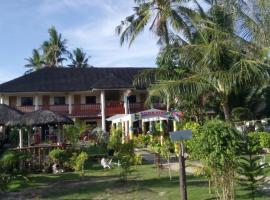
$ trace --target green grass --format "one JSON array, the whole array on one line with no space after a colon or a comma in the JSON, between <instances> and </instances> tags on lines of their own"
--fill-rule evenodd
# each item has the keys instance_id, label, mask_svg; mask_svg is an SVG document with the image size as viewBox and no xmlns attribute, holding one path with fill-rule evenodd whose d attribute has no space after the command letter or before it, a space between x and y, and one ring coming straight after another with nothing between
<instances>
[{"instance_id":1,"label":"green grass","mask_svg":"<svg viewBox=\"0 0 270 200\"><path fill-rule=\"evenodd\" d=\"M134 169L133 173L128 178L128 182L121 182L119 179L119 169L105 170L101 169L98 165L92 165L86 172L85 176L81 177L76 173L66 173L59 175L43 174L29 175L30 181L26 182L22 180L17 180L10 185L9 194L13 195L19 192L20 198L22 194L26 198L59 199L129 199L170 200L179 199L179 185L177 173L174 171L172 181L170 181L166 170L162 171L160 178L151 164L139 166L137 170ZM215 195L208 195L208 183L206 179L202 177L196 177L192 175L187 175L188 193L189 200L198 200L214 199ZM237 192L237 199L246 199L245 192L238 189ZM257 198L259 200L269 199L266 195L262 195Z\"/></svg>"}]
</instances>

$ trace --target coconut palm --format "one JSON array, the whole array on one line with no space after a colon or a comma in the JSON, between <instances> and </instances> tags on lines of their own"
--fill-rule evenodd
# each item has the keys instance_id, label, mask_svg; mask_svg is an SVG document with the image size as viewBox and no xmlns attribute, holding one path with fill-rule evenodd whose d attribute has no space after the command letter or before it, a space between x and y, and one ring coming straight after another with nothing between
<instances>
[{"instance_id":1,"label":"coconut palm","mask_svg":"<svg viewBox=\"0 0 270 200\"><path fill-rule=\"evenodd\" d=\"M25 67L30 68L26 73L30 73L30 72L38 70L42 68L43 66L44 68L44 61L42 55L40 55L39 51L37 49L33 49L32 53L32 57L26 58L27 63L28 62L25 66Z\"/></svg>"},{"instance_id":2,"label":"coconut palm","mask_svg":"<svg viewBox=\"0 0 270 200\"><path fill-rule=\"evenodd\" d=\"M69 56L72 62L73 63L68 66L72 67L84 68L88 67L88 61L89 57L87 57L85 52L81 48L77 48L73 50L73 54L69 54L71 55Z\"/></svg>"},{"instance_id":3,"label":"coconut palm","mask_svg":"<svg viewBox=\"0 0 270 200\"><path fill-rule=\"evenodd\" d=\"M67 40L63 39L62 38L62 34L57 32L54 26L52 26L48 31L50 37L48 41L46 41L42 44L42 48L44 56L45 64L48 66L58 66L62 65L62 62L67 59L62 56L69 53L68 52L66 46Z\"/></svg>"},{"instance_id":4,"label":"coconut palm","mask_svg":"<svg viewBox=\"0 0 270 200\"><path fill-rule=\"evenodd\" d=\"M181 0L134 0L136 7L133 9L135 13L127 17L122 21L120 25L116 27L116 31L119 36L120 34L120 41L121 45L125 42L129 42L129 46L133 43L136 37L147 27L159 37L158 44L164 44L169 45L171 37L176 33L174 32L181 33L184 37L180 37L181 41L185 41L191 39L194 31L193 20L197 14L194 9L192 9L185 5L187 1ZM196 4L200 12L203 12L203 10L199 3L195 0L192 1L197 3Z\"/></svg>"},{"instance_id":5,"label":"coconut palm","mask_svg":"<svg viewBox=\"0 0 270 200\"><path fill-rule=\"evenodd\" d=\"M193 44L189 44L181 47L180 52L180 58L184 65L181 70L185 69L184 73L177 73L170 71L163 72L159 69L150 76L146 74L139 76L139 82L146 81L145 77L155 80L154 84L150 88L150 94L154 95L168 93L174 98L191 99L197 98L203 95L211 93L218 99L226 120L231 120L230 111L228 99L231 94L240 90L248 85L251 86L262 84L269 76L267 71L268 67L263 61L262 57L266 56L259 53L255 54L250 47L248 43L235 35L234 28L234 22L231 16L226 14L223 6L215 5L209 11L209 16L207 20L203 18L198 25L198 36Z\"/></svg>"}]
</instances>

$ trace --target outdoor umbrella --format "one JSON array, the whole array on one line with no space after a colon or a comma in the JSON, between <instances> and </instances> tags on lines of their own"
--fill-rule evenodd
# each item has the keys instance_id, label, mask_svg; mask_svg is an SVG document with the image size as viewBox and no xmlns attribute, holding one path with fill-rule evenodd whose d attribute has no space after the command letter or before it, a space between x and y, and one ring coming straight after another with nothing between
<instances>
[{"instance_id":1,"label":"outdoor umbrella","mask_svg":"<svg viewBox=\"0 0 270 200\"><path fill-rule=\"evenodd\" d=\"M16 109L11 107L4 104L0 104L0 125L4 125L5 126L9 123L13 121L16 121L20 119L20 118L23 114L24 113Z\"/></svg>"}]
</instances>

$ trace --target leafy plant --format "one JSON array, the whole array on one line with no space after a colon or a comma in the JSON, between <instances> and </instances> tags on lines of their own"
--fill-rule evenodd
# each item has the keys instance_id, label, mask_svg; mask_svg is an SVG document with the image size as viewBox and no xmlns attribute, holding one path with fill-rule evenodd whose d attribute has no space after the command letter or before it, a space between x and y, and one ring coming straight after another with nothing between
<instances>
[{"instance_id":1,"label":"leafy plant","mask_svg":"<svg viewBox=\"0 0 270 200\"><path fill-rule=\"evenodd\" d=\"M80 171L81 176L85 175L84 174L84 168L85 162L88 158L88 154L86 152L82 151L80 154L74 153L73 154L70 160L71 166L75 171Z\"/></svg>"},{"instance_id":2,"label":"leafy plant","mask_svg":"<svg viewBox=\"0 0 270 200\"><path fill-rule=\"evenodd\" d=\"M52 160L55 163L60 165L61 166L62 166L64 162L68 160L67 154L65 150L57 149L55 149L49 152L49 156Z\"/></svg>"},{"instance_id":3,"label":"leafy plant","mask_svg":"<svg viewBox=\"0 0 270 200\"><path fill-rule=\"evenodd\" d=\"M89 129L89 128L85 121L75 120L75 123L72 125L65 125L64 128L64 133L67 140L70 141L73 146L78 143L80 136Z\"/></svg>"},{"instance_id":4,"label":"leafy plant","mask_svg":"<svg viewBox=\"0 0 270 200\"><path fill-rule=\"evenodd\" d=\"M197 145L196 152L206 166L211 172L211 178L213 182L216 189L216 193L219 199L234 199L234 177L236 169L236 160L239 152L241 141L241 136L239 132L229 124L222 121L216 120L212 120L205 123L200 130L199 136L195 138Z\"/></svg>"},{"instance_id":5,"label":"leafy plant","mask_svg":"<svg viewBox=\"0 0 270 200\"><path fill-rule=\"evenodd\" d=\"M250 137L247 137L247 140L243 148L243 150L244 156L239 156L240 159L238 163L237 173L238 173L238 179L239 184L243 186L246 190L250 191L249 194L251 198L251 199L255 199L255 193L257 188L265 182L265 178L266 178L264 174L265 169L267 166L267 164L260 164L260 160L262 160L262 156L258 155L260 152L257 147L258 145L258 141L254 140L250 140Z\"/></svg>"},{"instance_id":6,"label":"leafy plant","mask_svg":"<svg viewBox=\"0 0 270 200\"><path fill-rule=\"evenodd\" d=\"M29 153L11 151L7 151L2 154L2 155L0 159L0 190L5 191L6 191L8 184L13 180L20 176L26 180L28 180L27 178L27 174L26 165L30 157Z\"/></svg>"},{"instance_id":7,"label":"leafy plant","mask_svg":"<svg viewBox=\"0 0 270 200\"><path fill-rule=\"evenodd\" d=\"M118 146L117 150L115 153L115 158L119 160L121 165L121 170L120 177L123 181L127 181L127 176L130 172L131 174L131 169L130 169L132 165L134 165L135 162L134 161L135 156L134 149L135 146L133 141L131 140L127 142L122 144L121 142L119 146Z\"/></svg>"}]
</instances>

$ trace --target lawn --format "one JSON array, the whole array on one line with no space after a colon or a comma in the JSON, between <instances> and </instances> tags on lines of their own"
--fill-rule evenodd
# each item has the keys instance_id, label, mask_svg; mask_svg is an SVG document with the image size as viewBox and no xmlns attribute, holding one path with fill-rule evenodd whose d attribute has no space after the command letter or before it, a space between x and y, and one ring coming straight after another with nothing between
<instances>
[{"instance_id":1,"label":"lawn","mask_svg":"<svg viewBox=\"0 0 270 200\"><path fill-rule=\"evenodd\" d=\"M9 192L3 198L23 198L27 199L31 198L38 199L111 199L150 199L160 200L173 199L179 199L179 188L178 177L176 172L173 173L173 180L169 181L166 170L162 172L160 178L152 165L145 165L139 166L137 170L134 169L133 173L128 178L128 182L121 182L119 179L119 169L105 170L101 169L98 165L92 165L86 172L85 176L81 177L76 173L65 173L60 175L42 174L29 176L30 181L26 182L22 180L19 180L11 184L9 188ZM192 175L188 175L187 179L188 185L188 196L190 200L195 200L214 199L214 195L208 195L208 183L206 179L202 177L196 177ZM247 199L243 191L238 188L237 191L237 199ZM257 200L269 199L266 194L260 194Z\"/></svg>"}]
</instances>

